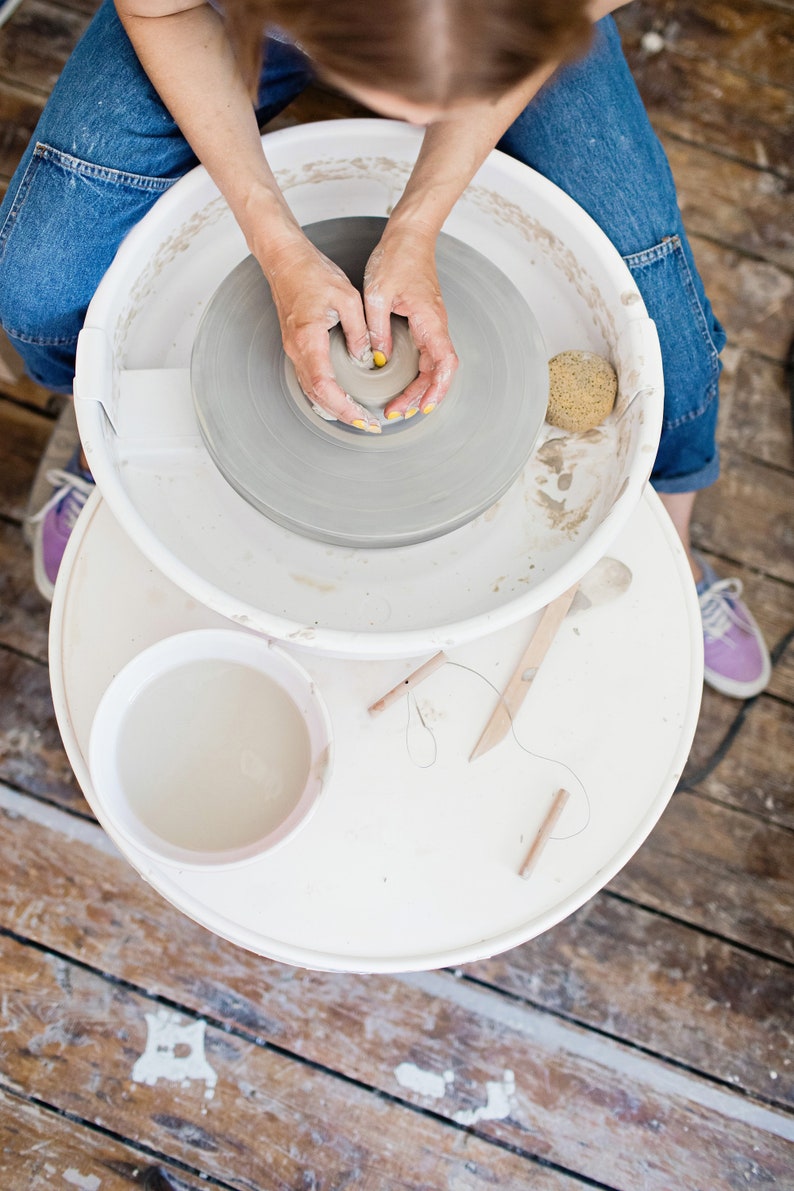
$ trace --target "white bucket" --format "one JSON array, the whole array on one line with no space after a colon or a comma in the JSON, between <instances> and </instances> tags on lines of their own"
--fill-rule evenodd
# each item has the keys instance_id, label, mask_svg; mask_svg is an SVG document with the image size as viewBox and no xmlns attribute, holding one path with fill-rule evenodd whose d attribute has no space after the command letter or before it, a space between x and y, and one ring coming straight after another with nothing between
<instances>
[{"instance_id":1,"label":"white bucket","mask_svg":"<svg viewBox=\"0 0 794 1191\"><path fill-rule=\"evenodd\" d=\"M326 707L311 677L289 654L263 639L232 629L199 629L165 637L139 653L116 674L100 700L91 728L89 760L93 788L101 793L102 817L115 837L153 860L181 868L217 869L248 863L287 841L308 821L329 781L332 756L332 730Z\"/></svg>"},{"instance_id":2,"label":"white bucket","mask_svg":"<svg viewBox=\"0 0 794 1191\"><path fill-rule=\"evenodd\" d=\"M394 549L351 550L304 539L266 519L233 491L214 466L199 434L191 399L188 365L198 320L217 286L248 252L241 233L203 167L193 171L170 190L125 240L91 304L79 343L75 392L79 429L90 467L116 519L154 566L199 602L251 629L303 647L342 657L410 657L473 640L534 613L583 575L606 551L640 500L657 451L664 387L658 340L635 283L616 250L584 212L548 180L494 151L456 206L444 229L477 249L498 265L531 305L550 355L566 349L589 349L610 358L619 376L617 409L598 430L576 436L548 428L521 477L494 507L469 524L437 540ZM266 154L299 222L354 215L387 215L402 191L421 143L421 131L378 119L308 124L264 136Z\"/></svg>"}]
</instances>

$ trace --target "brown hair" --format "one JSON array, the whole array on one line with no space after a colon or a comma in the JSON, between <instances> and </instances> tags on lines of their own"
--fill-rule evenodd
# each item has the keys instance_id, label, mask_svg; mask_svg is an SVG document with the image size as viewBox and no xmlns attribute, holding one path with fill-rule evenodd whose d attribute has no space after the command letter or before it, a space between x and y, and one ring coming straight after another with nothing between
<instances>
[{"instance_id":1,"label":"brown hair","mask_svg":"<svg viewBox=\"0 0 794 1191\"><path fill-rule=\"evenodd\" d=\"M264 27L277 26L300 45L317 66L338 80L398 95L414 103L448 105L458 100L494 98L510 90L540 66L570 58L587 47L591 27L586 0L227 0L224 6L229 33L248 84L254 84L259 69Z\"/></svg>"}]
</instances>

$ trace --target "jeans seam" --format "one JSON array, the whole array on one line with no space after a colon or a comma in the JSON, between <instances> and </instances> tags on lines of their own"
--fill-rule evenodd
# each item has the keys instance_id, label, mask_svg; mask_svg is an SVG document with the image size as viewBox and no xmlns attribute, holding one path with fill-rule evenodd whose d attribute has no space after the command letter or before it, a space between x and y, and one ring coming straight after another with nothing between
<instances>
[{"instance_id":1,"label":"jeans seam","mask_svg":"<svg viewBox=\"0 0 794 1191\"><path fill-rule=\"evenodd\" d=\"M46 161L78 176L109 182L145 191L166 191L172 184L174 179L166 179L153 175L146 175L117 169L113 167L100 165L64 152L42 142L37 142L34 152L34 159Z\"/></svg>"},{"instance_id":2,"label":"jeans seam","mask_svg":"<svg viewBox=\"0 0 794 1191\"><path fill-rule=\"evenodd\" d=\"M630 268L633 262L642 267L668 256L676 255L678 261L687 294L701 334L708 346L714 361L719 360L719 353L709 332L704 312L700 303L680 236L676 234L664 239L653 248L625 257L625 261Z\"/></svg>"},{"instance_id":3,"label":"jeans seam","mask_svg":"<svg viewBox=\"0 0 794 1191\"><path fill-rule=\"evenodd\" d=\"M15 195L7 213L6 218L0 231L0 260L2 260L10 234L14 227L18 216L24 206L32 181L33 172L32 168L36 157L36 150L29 162L21 179Z\"/></svg>"},{"instance_id":4,"label":"jeans seam","mask_svg":"<svg viewBox=\"0 0 794 1191\"><path fill-rule=\"evenodd\" d=\"M694 410L689 411L678 419L670 420L663 419L663 429L671 431L678 429L704 416L711 406L718 395L718 383L713 381L709 386L704 401Z\"/></svg>"},{"instance_id":5,"label":"jeans seam","mask_svg":"<svg viewBox=\"0 0 794 1191\"><path fill-rule=\"evenodd\" d=\"M151 196L155 199L168 190L175 180L127 172L89 162L39 141L35 145L0 229L0 263L6 257L14 230L19 224L34 187L40 167L45 164L70 176L93 180ZM72 336L38 337L12 325L4 325L5 333L19 343L39 347L71 347L78 341Z\"/></svg>"},{"instance_id":6,"label":"jeans seam","mask_svg":"<svg viewBox=\"0 0 794 1191\"><path fill-rule=\"evenodd\" d=\"M718 394L719 372L719 352L709 331L706 318L694 284L690 266L683 248L681 237L675 234L665 238L653 247L624 257L624 261L631 270L632 265L643 268L669 256L675 259L692 314L701 336L707 346L711 362L712 377L701 404L695 409L674 420L663 420L663 429L675 430L702 417L710 407Z\"/></svg>"},{"instance_id":7,"label":"jeans seam","mask_svg":"<svg viewBox=\"0 0 794 1191\"><path fill-rule=\"evenodd\" d=\"M0 259L4 252L8 237L25 205L39 165L45 162L78 176L130 187L143 192L164 192L170 188L174 180L122 171L92 163L61 151L42 142L37 142L0 231Z\"/></svg>"},{"instance_id":8,"label":"jeans seam","mask_svg":"<svg viewBox=\"0 0 794 1191\"><path fill-rule=\"evenodd\" d=\"M62 337L35 337L33 336L4 325L3 330L8 339L27 344L36 347L57 347L70 346L77 343L77 338L72 336Z\"/></svg>"}]
</instances>

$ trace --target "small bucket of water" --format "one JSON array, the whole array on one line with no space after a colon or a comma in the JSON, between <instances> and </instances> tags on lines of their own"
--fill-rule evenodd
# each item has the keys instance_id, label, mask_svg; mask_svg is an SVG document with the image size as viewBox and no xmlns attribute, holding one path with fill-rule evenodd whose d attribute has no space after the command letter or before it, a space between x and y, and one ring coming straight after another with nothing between
<instances>
[{"instance_id":1,"label":"small bucket of water","mask_svg":"<svg viewBox=\"0 0 794 1191\"><path fill-rule=\"evenodd\" d=\"M311 677L295 660L268 641L239 630L196 630L167 638L140 653L115 677L102 698L92 726L89 751L89 768L110 832L152 858L182 867L220 868L248 862L287 840L308 819L329 779L332 743L329 716Z\"/></svg>"}]
</instances>

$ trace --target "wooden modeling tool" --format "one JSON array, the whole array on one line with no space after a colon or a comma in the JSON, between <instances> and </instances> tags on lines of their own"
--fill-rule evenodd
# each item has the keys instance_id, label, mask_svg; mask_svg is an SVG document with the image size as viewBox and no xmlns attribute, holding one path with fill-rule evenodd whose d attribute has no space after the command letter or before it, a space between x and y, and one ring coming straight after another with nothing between
<instances>
[{"instance_id":1,"label":"wooden modeling tool","mask_svg":"<svg viewBox=\"0 0 794 1191\"><path fill-rule=\"evenodd\" d=\"M629 588L633 575L625 564L614 558L606 557L594 565L581 581L548 605L544 612L534 635L509 684L470 759L480 755L502 739L510 724L510 718L521 705L533 678L564 617L611 601ZM373 716L379 714L428 677L450 659L441 651L434 655L368 708ZM496 729L491 726L501 708L505 721L501 735L496 735ZM508 709L505 705L514 686L515 691ZM489 736L486 744L486 732L493 731L493 741Z\"/></svg>"},{"instance_id":2,"label":"wooden modeling tool","mask_svg":"<svg viewBox=\"0 0 794 1191\"><path fill-rule=\"evenodd\" d=\"M541 664L574 600L579 584L577 583L547 605L539 623L470 757L471 761L481 756L501 741L509 731L514 719L527 695Z\"/></svg>"},{"instance_id":3,"label":"wooden modeling tool","mask_svg":"<svg viewBox=\"0 0 794 1191\"><path fill-rule=\"evenodd\" d=\"M370 714L374 716L380 713L415 687L437 670L448 660L445 652L439 651L379 699L369 706L368 710Z\"/></svg>"},{"instance_id":4,"label":"wooden modeling tool","mask_svg":"<svg viewBox=\"0 0 794 1191\"><path fill-rule=\"evenodd\" d=\"M519 871L521 877L525 879L531 875L550 836L555 827L570 796L566 789L560 788L557 792Z\"/></svg>"}]
</instances>

